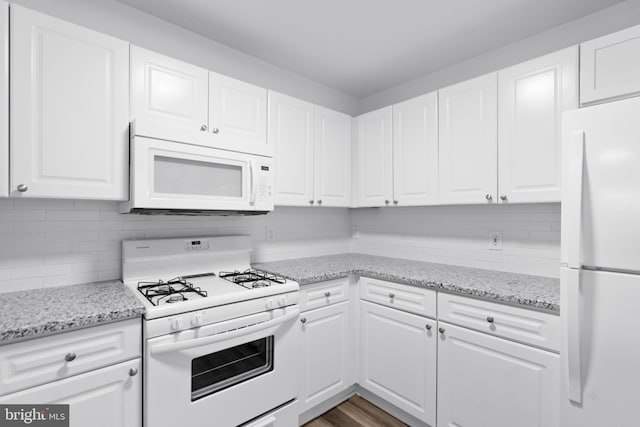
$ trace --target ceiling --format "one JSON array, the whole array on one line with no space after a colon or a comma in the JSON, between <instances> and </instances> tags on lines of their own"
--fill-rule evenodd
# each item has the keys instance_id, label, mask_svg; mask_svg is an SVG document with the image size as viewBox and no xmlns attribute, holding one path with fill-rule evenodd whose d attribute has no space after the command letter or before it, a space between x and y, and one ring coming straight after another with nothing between
<instances>
[{"instance_id":1,"label":"ceiling","mask_svg":"<svg viewBox=\"0 0 640 427\"><path fill-rule=\"evenodd\" d=\"M362 98L453 64L509 44L623 1L621 0L214 0L118 0L123 3L278 66L358 98Z\"/></svg>"}]
</instances>

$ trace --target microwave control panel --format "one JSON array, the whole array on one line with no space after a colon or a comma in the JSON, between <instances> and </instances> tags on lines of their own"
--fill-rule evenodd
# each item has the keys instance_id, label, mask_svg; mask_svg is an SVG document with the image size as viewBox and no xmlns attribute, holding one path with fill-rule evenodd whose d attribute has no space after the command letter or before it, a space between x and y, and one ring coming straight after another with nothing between
<instances>
[{"instance_id":1,"label":"microwave control panel","mask_svg":"<svg viewBox=\"0 0 640 427\"><path fill-rule=\"evenodd\" d=\"M258 178L257 183L258 187L257 194L257 200L263 202L272 200L273 196L273 165L262 164L258 166Z\"/></svg>"}]
</instances>

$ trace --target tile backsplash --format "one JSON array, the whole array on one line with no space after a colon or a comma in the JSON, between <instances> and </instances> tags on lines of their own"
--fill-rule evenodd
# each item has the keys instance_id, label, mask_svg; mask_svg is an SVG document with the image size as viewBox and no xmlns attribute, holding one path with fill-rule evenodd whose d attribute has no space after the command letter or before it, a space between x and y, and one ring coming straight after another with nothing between
<instances>
[{"instance_id":1,"label":"tile backsplash","mask_svg":"<svg viewBox=\"0 0 640 427\"><path fill-rule=\"evenodd\" d=\"M254 251L252 255L254 262L349 251L350 239L350 218L348 209L330 208L296 208L278 207L269 215L238 217L200 217L121 215L117 211L117 202L43 199L0 199L0 292L28 289L121 278L121 239L237 234L251 234ZM266 242L266 226L272 227L275 235L272 241Z\"/></svg>"}]
</instances>

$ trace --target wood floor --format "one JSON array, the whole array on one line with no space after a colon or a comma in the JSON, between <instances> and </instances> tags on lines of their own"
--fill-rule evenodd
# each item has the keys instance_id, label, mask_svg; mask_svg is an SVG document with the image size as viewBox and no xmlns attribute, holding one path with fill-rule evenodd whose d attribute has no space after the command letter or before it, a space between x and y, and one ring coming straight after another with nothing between
<instances>
[{"instance_id":1,"label":"wood floor","mask_svg":"<svg viewBox=\"0 0 640 427\"><path fill-rule=\"evenodd\" d=\"M302 427L405 427L408 426L361 397L356 395L317 418L307 423Z\"/></svg>"}]
</instances>

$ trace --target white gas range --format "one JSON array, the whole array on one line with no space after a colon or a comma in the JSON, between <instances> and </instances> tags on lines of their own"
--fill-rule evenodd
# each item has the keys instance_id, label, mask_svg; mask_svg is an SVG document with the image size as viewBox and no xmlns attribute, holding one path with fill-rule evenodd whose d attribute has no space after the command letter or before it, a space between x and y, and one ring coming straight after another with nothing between
<instances>
[{"instance_id":1,"label":"white gas range","mask_svg":"<svg viewBox=\"0 0 640 427\"><path fill-rule=\"evenodd\" d=\"M181 426L201 426L206 419L216 426L297 426L296 396L297 392L297 352L300 330L294 325L299 316L297 283L274 275L250 269L251 242L249 236L217 236L192 238L137 240L123 240L123 281L144 303L146 310L144 324L144 418L146 427Z\"/></svg>"}]
</instances>

